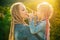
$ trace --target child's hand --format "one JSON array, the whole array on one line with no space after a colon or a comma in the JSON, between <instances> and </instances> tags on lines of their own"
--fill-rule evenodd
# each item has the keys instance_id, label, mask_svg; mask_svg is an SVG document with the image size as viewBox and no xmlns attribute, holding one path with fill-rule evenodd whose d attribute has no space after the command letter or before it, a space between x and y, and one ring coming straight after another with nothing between
<instances>
[{"instance_id":1,"label":"child's hand","mask_svg":"<svg viewBox=\"0 0 60 40\"><path fill-rule=\"evenodd\" d=\"M29 21L31 21L34 17L35 16L31 13L30 15L29 13Z\"/></svg>"}]
</instances>

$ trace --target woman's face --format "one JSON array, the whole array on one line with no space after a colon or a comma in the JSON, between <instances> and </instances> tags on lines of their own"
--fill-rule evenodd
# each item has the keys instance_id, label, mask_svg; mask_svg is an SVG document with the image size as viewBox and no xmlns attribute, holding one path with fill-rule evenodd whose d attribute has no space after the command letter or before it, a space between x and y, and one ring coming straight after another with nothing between
<instances>
[{"instance_id":1,"label":"woman's face","mask_svg":"<svg viewBox=\"0 0 60 40\"><path fill-rule=\"evenodd\" d=\"M19 10L21 17L26 18L28 18L28 13L25 7L21 5L20 5L19 9L21 10Z\"/></svg>"}]
</instances>

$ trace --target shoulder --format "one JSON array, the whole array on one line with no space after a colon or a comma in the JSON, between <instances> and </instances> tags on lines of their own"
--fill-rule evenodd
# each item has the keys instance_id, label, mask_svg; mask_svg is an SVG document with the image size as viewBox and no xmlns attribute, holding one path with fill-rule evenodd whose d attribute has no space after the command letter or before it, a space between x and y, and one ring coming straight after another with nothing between
<instances>
[{"instance_id":1,"label":"shoulder","mask_svg":"<svg viewBox=\"0 0 60 40\"><path fill-rule=\"evenodd\" d=\"M15 30L25 30L27 28L22 24L15 24L14 27Z\"/></svg>"}]
</instances>

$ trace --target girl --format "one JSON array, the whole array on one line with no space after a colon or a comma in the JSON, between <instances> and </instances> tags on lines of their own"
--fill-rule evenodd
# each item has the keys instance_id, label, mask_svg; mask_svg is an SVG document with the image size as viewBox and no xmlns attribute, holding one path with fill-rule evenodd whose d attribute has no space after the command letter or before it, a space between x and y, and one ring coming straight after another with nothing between
<instances>
[{"instance_id":1,"label":"girl","mask_svg":"<svg viewBox=\"0 0 60 40\"><path fill-rule=\"evenodd\" d=\"M36 34L41 38L38 40L50 40L49 36L50 34L49 35L50 30L49 32L50 28L49 25L50 27L49 20L50 19L53 12L52 6L46 2L44 2L40 4L37 6L37 22L35 26L34 21L34 17L32 18L30 18L29 24L30 30L32 34Z\"/></svg>"},{"instance_id":2,"label":"girl","mask_svg":"<svg viewBox=\"0 0 60 40\"><path fill-rule=\"evenodd\" d=\"M25 4L23 4L20 2L16 3L14 3L11 7L11 11L12 19L11 28L10 29L9 40L38 40L35 36L31 34L28 26L25 22L24 20L27 18L28 18L28 13L24 5Z\"/></svg>"}]
</instances>

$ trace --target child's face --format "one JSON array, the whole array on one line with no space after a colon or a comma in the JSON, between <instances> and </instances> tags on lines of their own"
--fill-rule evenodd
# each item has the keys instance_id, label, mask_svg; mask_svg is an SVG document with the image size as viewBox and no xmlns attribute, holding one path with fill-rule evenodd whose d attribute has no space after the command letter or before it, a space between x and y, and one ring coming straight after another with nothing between
<instances>
[{"instance_id":1,"label":"child's face","mask_svg":"<svg viewBox=\"0 0 60 40\"><path fill-rule=\"evenodd\" d=\"M21 17L26 18L28 17L28 13L25 7L21 5L20 6L20 11L19 9Z\"/></svg>"},{"instance_id":2,"label":"child's face","mask_svg":"<svg viewBox=\"0 0 60 40\"><path fill-rule=\"evenodd\" d=\"M48 17L49 18L51 12L49 6L45 5L42 5L38 8L38 13L39 11L40 15L42 15L42 17L45 16L43 17Z\"/></svg>"}]
</instances>

